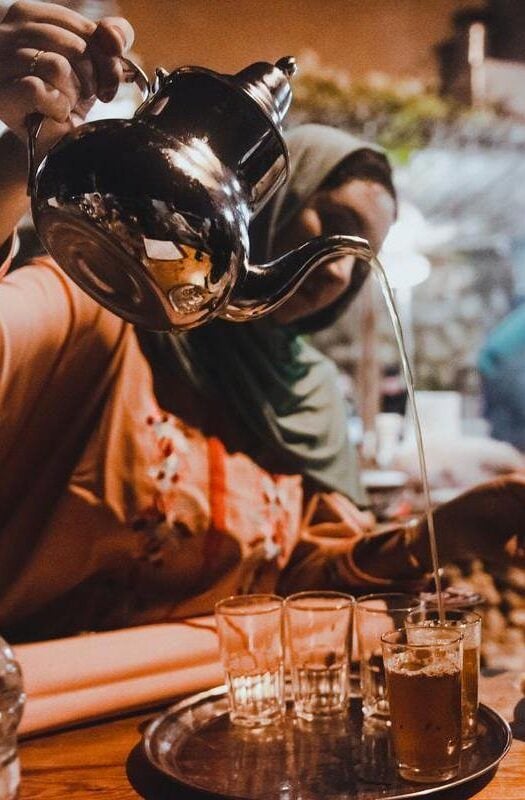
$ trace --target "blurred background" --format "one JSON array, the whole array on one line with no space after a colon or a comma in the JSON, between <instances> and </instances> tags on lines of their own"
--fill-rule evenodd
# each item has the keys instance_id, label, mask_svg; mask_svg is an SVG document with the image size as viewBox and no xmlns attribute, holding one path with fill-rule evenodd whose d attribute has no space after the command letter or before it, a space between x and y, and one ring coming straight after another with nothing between
<instances>
[{"instance_id":1,"label":"blurred background","mask_svg":"<svg viewBox=\"0 0 525 800\"><path fill-rule=\"evenodd\" d=\"M228 71L240 69L252 60L273 60L288 52L297 55L307 47L313 47L323 62L348 72L353 79L365 78L372 69L397 77L416 74L434 78L436 73L435 48L444 44L454 33L454 14L471 13L473 0L332 0L329 4L320 0L304 0L300 5L278 0L188 0L184 2L161 0L145 3L141 0L120 0L120 6L135 27L137 39L146 66L151 69L161 63L168 69L184 63L204 63L214 69ZM485 16L502 11L497 33L499 49L501 37L510 39L508 56L512 58L518 54L520 30L523 38L523 4L518 0L492 0L479 6Z\"/></svg>"}]
</instances>

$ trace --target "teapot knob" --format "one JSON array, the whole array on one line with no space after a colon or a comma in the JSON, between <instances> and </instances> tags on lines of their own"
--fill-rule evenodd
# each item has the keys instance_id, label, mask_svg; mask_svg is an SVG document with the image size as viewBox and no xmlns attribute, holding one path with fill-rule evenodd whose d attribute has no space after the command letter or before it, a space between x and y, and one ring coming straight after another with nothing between
<instances>
[{"instance_id":1,"label":"teapot knob","mask_svg":"<svg viewBox=\"0 0 525 800\"><path fill-rule=\"evenodd\" d=\"M152 91L155 94L163 87L166 82L166 80L169 76L169 72L165 69L161 67L157 67L155 71L155 77L153 82Z\"/></svg>"},{"instance_id":2,"label":"teapot knob","mask_svg":"<svg viewBox=\"0 0 525 800\"><path fill-rule=\"evenodd\" d=\"M290 78L294 76L297 70L297 66L296 59L291 56L285 56L278 60L275 65Z\"/></svg>"}]
</instances>

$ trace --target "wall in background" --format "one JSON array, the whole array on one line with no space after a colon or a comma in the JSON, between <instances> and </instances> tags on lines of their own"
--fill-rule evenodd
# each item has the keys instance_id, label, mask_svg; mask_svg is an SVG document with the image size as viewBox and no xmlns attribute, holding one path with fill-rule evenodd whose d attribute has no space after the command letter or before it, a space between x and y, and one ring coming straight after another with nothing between
<instances>
[{"instance_id":1,"label":"wall in background","mask_svg":"<svg viewBox=\"0 0 525 800\"><path fill-rule=\"evenodd\" d=\"M148 0L119 0L122 10L136 28L136 48L149 71L159 64L169 69L185 64L196 64L231 73L256 60L274 60L288 54L297 56L307 48L315 50L326 64L345 69L356 79L374 69L395 75L412 74L436 75L433 47L450 34L451 13L473 4L467 0L328 0L303 0L299 3L276 0Z\"/></svg>"}]
</instances>

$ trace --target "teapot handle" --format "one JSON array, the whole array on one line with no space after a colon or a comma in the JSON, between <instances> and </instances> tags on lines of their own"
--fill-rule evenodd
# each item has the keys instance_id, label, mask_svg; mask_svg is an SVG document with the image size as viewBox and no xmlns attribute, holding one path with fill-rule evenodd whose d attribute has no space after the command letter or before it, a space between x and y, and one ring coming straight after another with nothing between
<instances>
[{"instance_id":1,"label":"teapot handle","mask_svg":"<svg viewBox=\"0 0 525 800\"><path fill-rule=\"evenodd\" d=\"M124 83L135 83L142 94L142 99L144 103L149 97L152 91L151 84L147 75L141 67L132 60L126 57L122 57L121 59L124 75Z\"/></svg>"},{"instance_id":2,"label":"teapot handle","mask_svg":"<svg viewBox=\"0 0 525 800\"><path fill-rule=\"evenodd\" d=\"M36 161L36 143L44 121L44 116L37 112L28 115L26 120L27 138L28 166L28 176L27 195L31 197L35 186L37 166ZM152 91L150 82L145 72L135 62L128 58L122 56L121 60L123 68L124 78L125 83L135 83L141 93L143 102L148 99Z\"/></svg>"}]
</instances>

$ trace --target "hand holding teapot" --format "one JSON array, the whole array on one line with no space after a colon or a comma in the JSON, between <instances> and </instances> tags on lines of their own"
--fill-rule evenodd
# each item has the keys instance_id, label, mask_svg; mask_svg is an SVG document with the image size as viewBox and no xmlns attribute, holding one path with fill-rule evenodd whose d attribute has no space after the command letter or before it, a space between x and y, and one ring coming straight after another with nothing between
<instances>
[{"instance_id":1,"label":"hand holding teapot","mask_svg":"<svg viewBox=\"0 0 525 800\"><path fill-rule=\"evenodd\" d=\"M123 75L121 56L133 43L134 33L129 23L121 17L107 17L96 23L65 7L53 4L20 0L9 7L0 25L0 104L2 119L15 134L25 142L27 115L36 109L47 121L39 140L45 149L64 136L72 125L81 123L97 97L107 103L115 96Z\"/></svg>"}]
</instances>

